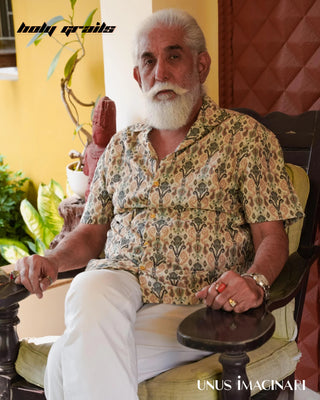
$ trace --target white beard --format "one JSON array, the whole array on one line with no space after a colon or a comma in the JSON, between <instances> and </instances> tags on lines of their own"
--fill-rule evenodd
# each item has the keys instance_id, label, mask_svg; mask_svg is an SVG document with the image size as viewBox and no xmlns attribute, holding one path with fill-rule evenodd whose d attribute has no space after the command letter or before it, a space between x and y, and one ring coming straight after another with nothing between
<instances>
[{"instance_id":1,"label":"white beard","mask_svg":"<svg viewBox=\"0 0 320 400\"><path fill-rule=\"evenodd\" d=\"M189 90L184 89L174 84L157 82L148 92L144 92L145 96L146 116L148 124L154 128L162 130L176 130L187 124L192 111L201 94L201 85L199 84L195 85ZM162 90L171 90L175 92L177 96L175 98L171 99L164 95L164 98L160 100L155 99L155 95Z\"/></svg>"}]
</instances>

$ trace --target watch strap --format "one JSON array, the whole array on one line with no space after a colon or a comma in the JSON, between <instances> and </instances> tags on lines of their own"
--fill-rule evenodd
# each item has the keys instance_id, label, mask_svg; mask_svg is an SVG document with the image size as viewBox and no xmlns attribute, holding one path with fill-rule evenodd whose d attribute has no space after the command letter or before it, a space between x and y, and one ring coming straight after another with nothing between
<instances>
[{"instance_id":1,"label":"watch strap","mask_svg":"<svg viewBox=\"0 0 320 400\"><path fill-rule=\"evenodd\" d=\"M270 286L267 279L263 274L249 273L245 273L240 276L245 277L250 277L254 280L256 284L262 288L264 292L264 297L266 301L269 298Z\"/></svg>"}]
</instances>

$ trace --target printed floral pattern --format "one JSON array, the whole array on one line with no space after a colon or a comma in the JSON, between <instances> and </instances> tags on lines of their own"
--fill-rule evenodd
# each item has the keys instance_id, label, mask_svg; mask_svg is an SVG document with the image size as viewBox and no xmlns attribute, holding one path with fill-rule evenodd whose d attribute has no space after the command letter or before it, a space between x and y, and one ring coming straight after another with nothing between
<instances>
[{"instance_id":1,"label":"printed floral pattern","mask_svg":"<svg viewBox=\"0 0 320 400\"><path fill-rule=\"evenodd\" d=\"M194 294L205 285L211 283L227 270L234 270L241 273L247 270L253 261L254 251L249 224L266 221L285 220L289 223L303 216L303 212L285 171L281 148L273 134L253 119L233 111L218 108L209 97L205 96L198 118L177 150L160 161L147 138L151 129L148 125L138 124L114 135L98 164L82 221L84 223L111 224L105 248L106 259L92 260L87 269L102 268L116 268L125 269L135 274L140 282L144 302L158 303L193 304L199 302Z\"/></svg>"}]
</instances>

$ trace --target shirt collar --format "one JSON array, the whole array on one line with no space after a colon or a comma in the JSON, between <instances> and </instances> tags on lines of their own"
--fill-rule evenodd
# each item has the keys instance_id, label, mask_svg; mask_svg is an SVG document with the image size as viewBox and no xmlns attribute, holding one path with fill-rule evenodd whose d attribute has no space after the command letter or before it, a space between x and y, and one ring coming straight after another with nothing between
<instances>
[{"instance_id":1,"label":"shirt collar","mask_svg":"<svg viewBox=\"0 0 320 400\"><path fill-rule=\"evenodd\" d=\"M178 150L182 150L194 143L213 131L213 129L219 125L225 120L230 117L230 115L227 110L220 108L209 96L205 95L203 98L203 102L196 120L188 132L185 138L178 148Z\"/></svg>"}]
</instances>

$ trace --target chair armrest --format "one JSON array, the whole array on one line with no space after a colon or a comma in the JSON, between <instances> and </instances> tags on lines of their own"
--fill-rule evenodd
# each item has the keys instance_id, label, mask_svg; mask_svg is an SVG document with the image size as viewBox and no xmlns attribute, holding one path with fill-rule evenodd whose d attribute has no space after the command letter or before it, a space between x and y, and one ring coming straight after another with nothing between
<instances>
[{"instance_id":1,"label":"chair armrest","mask_svg":"<svg viewBox=\"0 0 320 400\"><path fill-rule=\"evenodd\" d=\"M62 272L59 272L58 275L58 279L64 279L73 278L78 274L81 272L85 271L86 267L82 267L82 268L75 269Z\"/></svg>"},{"instance_id":2,"label":"chair armrest","mask_svg":"<svg viewBox=\"0 0 320 400\"><path fill-rule=\"evenodd\" d=\"M222 380L230 382L231 390L223 391L223 400L246 399L250 399L249 381L246 372L246 364L250 361L246 352L258 348L268 340L273 334L275 327L275 321L274 317L266 308L264 303L260 307L253 309L241 314L208 308L204 307L187 316L180 324L177 331L177 338L180 343L188 347L221 353L219 360L223 367ZM239 390L237 384L240 381L246 383Z\"/></svg>"},{"instance_id":3,"label":"chair armrest","mask_svg":"<svg viewBox=\"0 0 320 400\"><path fill-rule=\"evenodd\" d=\"M307 279L309 267L311 266L313 262L319 255L319 251L320 247L314 247L313 257L307 259L303 257L297 252L291 254L281 272L271 287L270 292L270 297L267 302L268 309L272 311L285 305L291 301L297 294L301 288L302 282Z\"/></svg>"},{"instance_id":4,"label":"chair armrest","mask_svg":"<svg viewBox=\"0 0 320 400\"><path fill-rule=\"evenodd\" d=\"M232 312L227 312L223 310L215 310L205 307L192 313L183 320L178 327L177 336L179 342L188 347L215 352L239 352L252 350L260 346L268 340L273 334L275 327L275 320L272 314L266 309L266 305L264 303L259 307L240 314Z\"/></svg>"},{"instance_id":5,"label":"chair armrest","mask_svg":"<svg viewBox=\"0 0 320 400\"><path fill-rule=\"evenodd\" d=\"M11 281L10 280L9 275L7 275L3 272L0 276L0 308L7 308L13 305L18 303L30 295L30 292L22 285L18 285ZM74 270L66 271L58 274L58 279L63 279L72 278L85 269L86 268L82 268Z\"/></svg>"},{"instance_id":6,"label":"chair armrest","mask_svg":"<svg viewBox=\"0 0 320 400\"><path fill-rule=\"evenodd\" d=\"M8 282L4 283L4 282L1 283L0 290L0 308L7 308L13 305L18 303L30 295L30 293L24 286L15 284L15 283L10 281L8 277Z\"/></svg>"}]
</instances>

